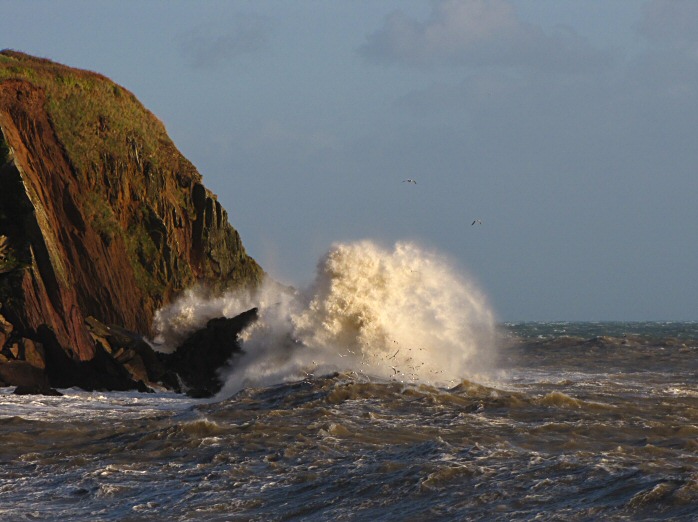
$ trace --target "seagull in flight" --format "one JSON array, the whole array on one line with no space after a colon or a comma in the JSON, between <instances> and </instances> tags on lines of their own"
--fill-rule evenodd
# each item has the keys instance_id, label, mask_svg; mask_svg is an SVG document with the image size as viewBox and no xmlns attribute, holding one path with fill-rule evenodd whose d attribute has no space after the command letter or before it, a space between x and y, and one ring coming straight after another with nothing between
<instances>
[{"instance_id":1,"label":"seagull in flight","mask_svg":"<svg viewBox=\"0 0 698 522\"><path fill-rule=\"evenodd\" d=\"M406 179L401 182L405 183L403 182L411 183L416 185L417 184L416 180L410 179Z\"/></svg>"},{"instance_id":2,"label":"seagull in flight","mask_svg":"<svg viewBox=\"0 0 698 522\"><path fill-rule=\"evenodd\" d=\"M476 224L482 225L482 221L480 219L476 219L471 223L471 227L472 226Z\"/></svg>"}]
</instances>

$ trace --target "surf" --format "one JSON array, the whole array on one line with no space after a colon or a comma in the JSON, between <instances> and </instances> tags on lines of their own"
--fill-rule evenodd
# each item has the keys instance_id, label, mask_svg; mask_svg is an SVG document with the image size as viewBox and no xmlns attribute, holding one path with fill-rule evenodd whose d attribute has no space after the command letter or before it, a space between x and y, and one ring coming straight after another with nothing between
<instances>
[{"instance_id":1,"label":"surf","mask_svg":"<svg viewBox=\"0 0 698 522\"><path fill-rule=\"evenodd\" d=\"M255 306L259 309L259 320L244 331L241 337L245 354L224 377L225 385L220 395L229 396L245 387L270 385L338 371L351 372L359 379L421 383L442 386L454 385L466 378L473 378L492 369L495 347L495 318L484 294L443 255L410 242L398 242L391 249L367 240L333 245L317 264L315 279L307 288L291 291L271 282L254 292L231 292L211 300L192 290L156 314L155 327L160 345L171 349L185 336L205 324L208 319L221 316L231 317Z\"/></svg>"}]
</instances>

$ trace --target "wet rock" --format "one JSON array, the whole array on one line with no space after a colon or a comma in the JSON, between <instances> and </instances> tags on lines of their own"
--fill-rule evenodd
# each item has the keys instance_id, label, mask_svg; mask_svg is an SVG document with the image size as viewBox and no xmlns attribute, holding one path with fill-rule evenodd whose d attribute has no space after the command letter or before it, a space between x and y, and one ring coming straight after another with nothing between
<instances>
[{"instance_id":1,"label":"wet rock","mask_svg":"<svg viewBox=\"0 0 698 522\"><path fill-rule=\"evenodd\" d=\"M39 333L46 355L46 372L51 386L58 388L64 388L76 386L86 390L122 391L139 389L139 381L133 378L129 371L98 343L95 345L93 358L88 361L76 360L63 350L50 329L46 328L40 328Z\"/></svg>"},{"instance_id":2,"label":"wet rock","mask_svg":"<svg viewBox=\"0 0 698 522\"><path fill-rule=\"evenodd\" d=\"M227 365L233 356L242 352L238 336L247 326L258 319L258 308L254 308L232 318L215 318L208 321L206 327L195 332L172 354L162 354L161 357L166 367L170 368L178 374L187 389L187 394L194 397L209 397L215 395L222 388L222 383L219 378L219 370Z\"/></svg>"},{"instance_id":3,"label":"wet rock","mask_svg":"<svg viewBox=\"0 0 698 522\"><path fill-rule=\"evenodd\" d=\"M17 387L12 394L19 395L34 395L57 396L63 396L63 394L54 388L41 386L17 386Z\"/></svg>"},{"instance_id":4,"label":"wet rock","mask_svg":"<svg viewBox=\"0 0 698 522\"><path fill-rule=\"evenodd\" d=\"M87 317L86 323L96 343L100 344L104 352L110 354L117 363L121 364L135 382L141 381L146 384L153 384L158 383L169 389L173 389L170 383L171 378L164 378L168 371L150 345L144 340L142 336L117 325L105 325L93 317Z\"/></svg>"},{"instance_id":5,"label":"wet rock","mask_svg":"<svg viewBox=\"0 0 698 522\"><path fill-rule=\"evenodd\" d=\"M121 363L128 372L133 380L145 383L150 381L146 367L141 357L132 351L130 352L134 355L126 361Z\"/></svg>"}]
</instances>

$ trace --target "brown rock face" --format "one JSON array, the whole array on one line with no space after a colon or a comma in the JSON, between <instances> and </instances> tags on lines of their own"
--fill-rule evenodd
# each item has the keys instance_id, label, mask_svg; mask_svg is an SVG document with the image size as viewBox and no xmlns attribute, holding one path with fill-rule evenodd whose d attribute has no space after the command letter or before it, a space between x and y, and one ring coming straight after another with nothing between
<instances>
[{"instance_id":1,"label":"brown rock face","mask_svg":"<svg viewBox=\"0 0 698 522\"><path fill-rule=\"evenodd\" d=\"M43 346L59 346L72 361L91 361L96 355L95 341L86 328L85 317L92 316L104 323L120 325L139 334L149 334L154 312L184 289L196 284L216 291L237 286L257 286L264 272L245 252L238 234L227 221L227 214L213 194L203 186L199 172L174 148L161 123L128 92L102 76L10 51L0 52L0 312L0 351L18 338L31 339ZM28 350L36 367L35 345Z\"/></svg>"},{"instance_id":2,"label":"brown rock face","mask_svg":"<svg viewBox=\"0 0 698 522\"><path fill-rule=\"evenodd\" d=\"M0 128L3 140L12 151L12 156L0 169L0 206L3 216L0 226L20 265L1 275L4 281L3 314L21 332L36 331L39 325L46 324L52 329L61 344L72 351L77 359L86 360L94 355L93 344L84 326L77 290L87 287L78 251L82 247L87 255L104 256L105 252L98 250L98 239L94 231L90 233L75 204L78 189L65 156L57 140L44 110L45 98L40 90L25 82L11 81L0 84ZM128 268L120 258L115 268ZM92 261L85 257L84 264Z\"/></svg>"}]
</instances>

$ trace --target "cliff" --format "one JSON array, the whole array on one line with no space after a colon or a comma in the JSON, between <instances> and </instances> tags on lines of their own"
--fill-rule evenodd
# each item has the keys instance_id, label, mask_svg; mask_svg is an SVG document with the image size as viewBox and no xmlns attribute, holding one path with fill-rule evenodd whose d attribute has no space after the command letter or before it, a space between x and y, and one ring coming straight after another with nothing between
<instances>
[{"instance_id":1,"label":"cliff","mask_svg":"<svg viewBox=\"0 0 698 522\"><path fill-rule=\"evenodd\" d=\"M233 287L258 285L264 275L260 266L247 255L236 230L228 222L227 213L206 186L194 166L181 155L167 135L163 124L140 104L133 94L101 75L11 51L1 51L0 62L0 381L17 385L2 366L10 364L44 370L52 383L58 380L50 365L64 356L75 363L93 361L100 351L85 321L89 316L101 323L117 325L137 334L149 334L154 312L186 288L197 284L215 291Z\"/></svg>"}]
</instances>

